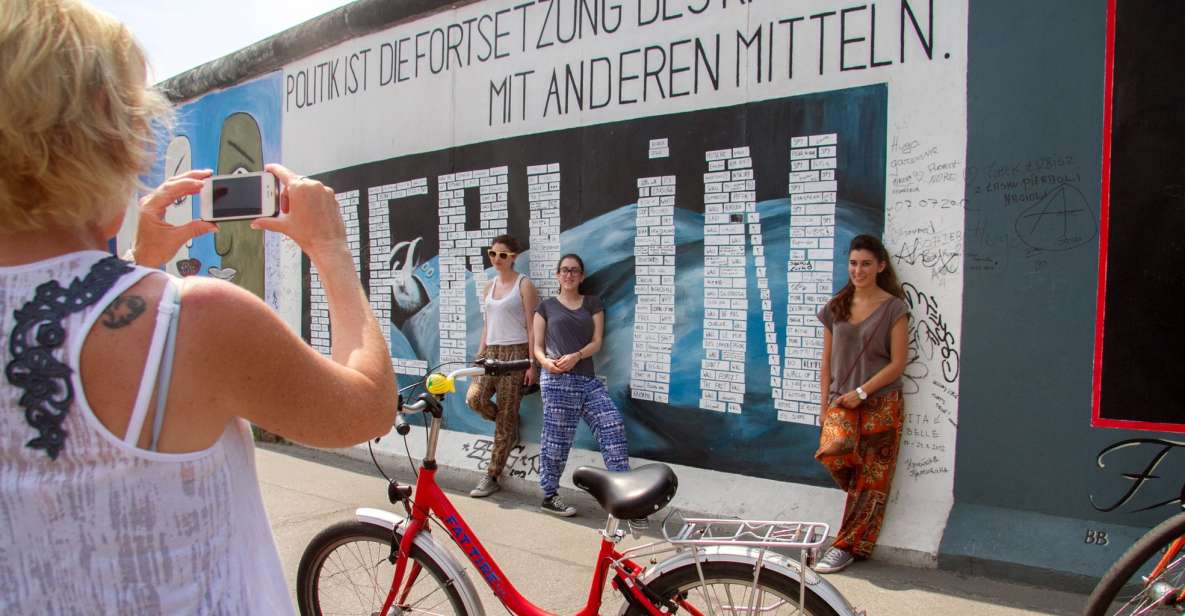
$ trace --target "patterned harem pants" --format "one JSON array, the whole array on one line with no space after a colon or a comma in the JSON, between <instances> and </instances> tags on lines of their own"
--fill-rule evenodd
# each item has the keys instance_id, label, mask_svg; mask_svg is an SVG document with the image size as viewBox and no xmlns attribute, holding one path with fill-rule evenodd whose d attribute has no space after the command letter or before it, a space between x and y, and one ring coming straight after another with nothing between
<instances>
[{"instance_id":1,"label":"patterned harem pants","mask_svg":"<svg viewBox=\"0 0 1185 616\"><path fill-rule=\"evenodd\" d=\"M822 419L819 451L814 455L828 470L838 486L847 493L844 514L833 545L862 559L870 557L882 528L886 506L897 459L903 421L902 393L895 391L866 401L855 409L829 408Z\"/></svg>"},{"instance_id":2,"label":"patterned harem pants","mask_svg":"<svg viewBox=\"0 0 1185 616\"><path fill-rule=\"evenodd\" d=\"M483 376L475 377L466 394L466 403L484 418L495 422L494 444L487 473L495 478L500 476L511 451L518 442L519 407L521 399L525 371L518 371L496 376ZM488 345L482 357L498 360L517 360L528 358L528 344L513 345ZM496 395L496 403L491 402L491 397Z\"/></svg>"},{"instance_id":3,"label":"patterned harem pants","mask_svg":"<svg viewBox=\"0 0 1185 616\"><path fill-rule=\"evenodd\" d=\"M541 390L544 406L544 422L541 440L541 460L540 485L545 497L552 497L558 492L559 481L572 446L579 421L583 419L590 427L597 441L607 469L614 471L629 470L628 449L623 418L601 382L594 377L569 373L553 374L544 370L541 375Z\"/></svg>"}]
</instances>

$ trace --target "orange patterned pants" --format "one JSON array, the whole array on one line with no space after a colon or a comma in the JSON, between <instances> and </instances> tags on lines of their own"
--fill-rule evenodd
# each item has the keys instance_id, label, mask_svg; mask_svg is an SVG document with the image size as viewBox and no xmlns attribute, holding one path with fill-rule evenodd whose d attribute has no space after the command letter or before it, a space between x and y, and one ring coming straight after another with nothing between
<instances>
[{"instance_id":1,"label":"orange patterned pants","mask_svg":"<svg viewBox=\"0 0 1185 616\"><path fill-rule=\"evenodd\" d=\"M849 551L859 558L867 558L871 555L881 529L898 454L903 418L902 394L895 391L866 401L855 409L832 407L824 413L820 436L820 446L815 456L827 469L837 484L847 495L841 526L836 535L835 547Z\"/></svg>"}]
</instances>

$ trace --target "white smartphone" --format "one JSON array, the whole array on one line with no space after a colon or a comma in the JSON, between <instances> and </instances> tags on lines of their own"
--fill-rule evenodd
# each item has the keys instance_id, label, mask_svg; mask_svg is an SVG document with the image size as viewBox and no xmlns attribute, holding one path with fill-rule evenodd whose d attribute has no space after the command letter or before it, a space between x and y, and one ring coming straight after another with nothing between
<instances>
[{"instance_id":1,"label":"white smartphone","mask_svg":"<svg viewBox=\"0 0 1185 616\"><path fill-rule=\"evenodd\" d=\"M213 176L204 180L200 196L200 219L211 222L250 219L274 216L279 213L279 189L277 180L271 172L259 172Z\"/></svg>"}]
</instances>

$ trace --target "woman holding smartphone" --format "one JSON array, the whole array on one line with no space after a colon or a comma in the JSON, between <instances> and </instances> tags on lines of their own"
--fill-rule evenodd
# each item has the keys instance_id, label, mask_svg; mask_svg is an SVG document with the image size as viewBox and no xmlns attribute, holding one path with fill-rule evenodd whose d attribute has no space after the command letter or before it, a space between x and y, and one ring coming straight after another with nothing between
<instances>
[{"instance_id":1,"label":"woman holding smartphone","mask_svg":"<svg viewBox=\"0 0 1185 616\"><path fill-rule=\"evenodd\" d=\"M584 263L578 255L568 253L560 259L556 269L561 293L540 303L535 313L533 346L535 360L542 366L541 389L544 406L544 421L541 443L540 485L544 495L541 510L565 517L575 515L576 507L566 504L558 494L559 480L565 467L579 421L583 419L592 430L607 468L612 471L629 470L628 449L623 418L601 381L596 378L592 357L602 346L604 327L604 310L598 296L581 294L580 286L584 279Z\"/></svg>"},{"instance_id":2,"label":"woman holding smartphone","mask_svg":"<svg viewBox=\"0 0 1185 616\"><path fill-rule=\"evenodd\" d=\"M216 228L199 220L177 228L163 221L168 203L199 191L209 171L195 171L171 178L141 201L133 265L107 253L141 174L148 170L157 122L167 124L171 112L163 96L147 87L145 57L126 27L84 3L70 0L5 0L0 3L0 54L8 61L0 76L0 367L0 518L0 578L7 580L0 602L11 613L189 614L193 613L292 614L293 608L256 479L250 422L295 441L319 447L344 447L387 433L394 419L395 382L387 346L357 276L333 190L277 165L266 166L281 183L281 215L253 221L253 227L283 233L298 244L320 273L328 300L332 332L332 358L315 352L268 306L246 290L213 278L173 278L157 270L186 240Z\"/></svg>"},{"instance_id":3,"label":"woman holding smartphone","mask_svg":"<svg viewBox=\"0 0 1185 616\"><path fill-rule=\"evenodd\" d=\"M817 573L832 573L844 569L855 560L870 558L882 526L897 457L903 421L902 378L907 359L908 307L900 284L881 240L869 235L858 235L850 243L848 267L849 281L817 314L825 329L820 378L822 405L820 445L815 457L828 469L839 488L847 493L844 514L834 543L815 566Z\"/></svg>"},{"instance_id":4,"label":"woman holding smartphone","mask_svg":"<svg viewBox=\"0 0 1185 616\"><path fill-rule=\"evenodd\" d=\"M489 282L483 294L485 320L477 357L501 360L519 360L529 358L533 330L528 325L538 302L538 295L534 284L524 275L517 273L513 268L521 246L513 236L503 234L495 238L487 254L496 271L496 277ZM512 449L518 442L519 409L523 388L535 384L539 370L533 365L529 370L496 376L479 376L473 380L466 394L466 403L486 419L495 422L495 438L490 463L486 473L470 493L472 497L485 497L501 489L498 480ZM496 393L496 403L490 400Z\"/></svg>"}]
</instances>

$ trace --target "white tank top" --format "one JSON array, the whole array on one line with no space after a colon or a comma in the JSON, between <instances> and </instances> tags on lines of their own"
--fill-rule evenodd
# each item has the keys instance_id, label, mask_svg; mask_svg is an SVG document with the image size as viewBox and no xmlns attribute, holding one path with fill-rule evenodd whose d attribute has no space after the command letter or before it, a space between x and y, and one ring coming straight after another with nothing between
<instances>
[{"instance_id":1,"label":"white tank top","mask_svg":"<svg viewBox=\"0 0 1185 616\"><path fill-rule=\"evenodd\" d=\"M207 450L179 455L139 450L105 428L88 405L78 370L82 342L102 311L119 293L155 270L138 268L120 278L98 303L62 319L65 340L53 355L73 370L74 398L62 425L67 437L55 461L44 450L25 447L39 432L31 427L19 402L22 391L0 373L0 603L0 612L22 614L294 614L262 501L254 464L254 448L248 423L232 419L219 439ZM34 297L37 285L55 279L64 287L87 274L92 264L110 255L97 251L84 251L22 266L0 267L0 367L14 360L9 345L17 310Z\"/></svg>"},{"instance_id":2,"label":"white tank top","mask_svg":"<svg viewBox=\"0 0 1185 616\"><path fill-rule=\"evenodd\" d=\"M496 277L491 282L485 298L486 345L509 345L526 344L528 340L526 318L521 298L520 286L525 276L520 274L514 283L513 288L500 299L494 299L494 288L498 282Z\"/></svg>"}]
</instances>

